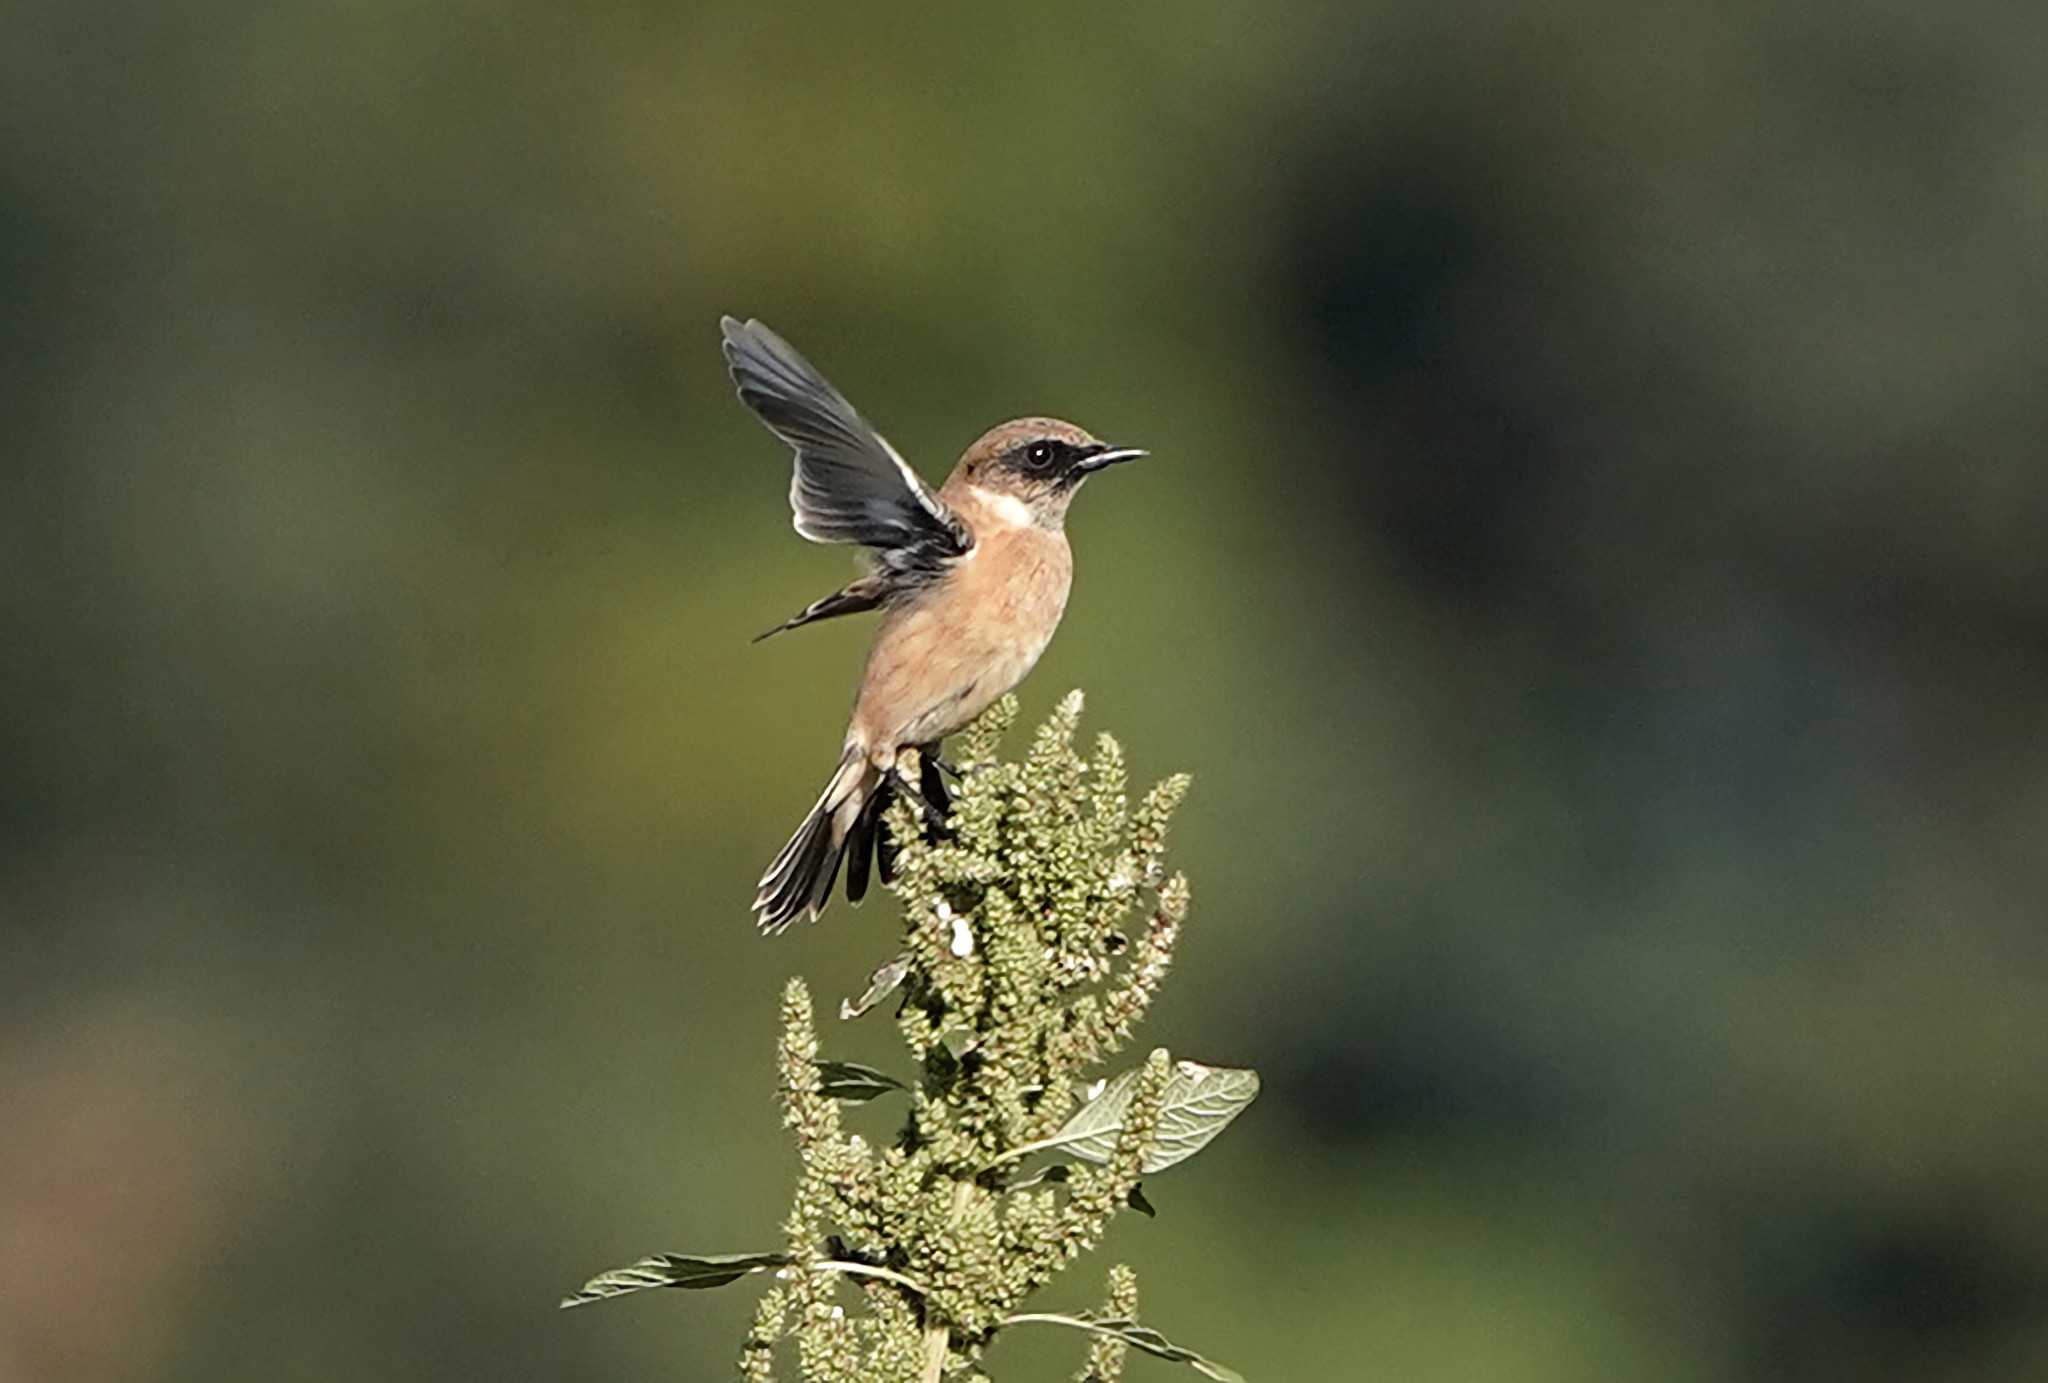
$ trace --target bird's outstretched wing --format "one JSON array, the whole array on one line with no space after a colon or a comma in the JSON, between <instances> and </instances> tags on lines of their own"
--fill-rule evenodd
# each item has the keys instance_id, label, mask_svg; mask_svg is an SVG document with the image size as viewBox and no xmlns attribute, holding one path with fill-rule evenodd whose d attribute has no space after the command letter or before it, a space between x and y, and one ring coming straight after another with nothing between
<instances>
[{"instance_id":1,"label":"bird's outstretched wing","mask_svg":"<svg viewBox=\"0 0 2048 1383\"><path fill-rule=\"evenodd\" d=\"M824 619L873 610L885 604L892 594L891 583L881 575L871 574L856 580L841 590L815 601L787 620L754 637L753 642L758 643L776 634Z\"/></svg>"},{"instance_id":2,"label":"bird's outstretched wing","mask_svg":"<svg viewBox=\"0 0 2048 1383\"><path fill-rule=\"evenodd\" d=\"M892 590L913 586L939 573L974 546L969 529L834 387L790 345L758 320L740 321L722 318L723 350L739 396L796 453L790 495L796 532L815 542L860 544L875 550L884 580Z\"/></svg>"}]
</instances>

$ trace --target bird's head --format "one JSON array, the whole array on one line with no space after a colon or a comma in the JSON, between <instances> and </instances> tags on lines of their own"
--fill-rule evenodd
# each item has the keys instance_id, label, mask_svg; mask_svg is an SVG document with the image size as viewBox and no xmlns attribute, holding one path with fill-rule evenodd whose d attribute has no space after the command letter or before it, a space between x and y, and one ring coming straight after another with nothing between
<instances>
[{"instance_id":1,"label":"bird's head","mask_svg":"<svg viewBox=\"0 0 2048 1383\"><path fill-rule=\"evenodd\" d=\"M1006 421L982 435L963 454L954 474L954 484L964 484L987 504L1021 506L1018 516L1045 527L1059 529L1075 493L1089 476L1112 465L1147 455L1143 449L1111 446L1074 424L1051 418L1033 417Z\"/></svg>"}]
</instances>

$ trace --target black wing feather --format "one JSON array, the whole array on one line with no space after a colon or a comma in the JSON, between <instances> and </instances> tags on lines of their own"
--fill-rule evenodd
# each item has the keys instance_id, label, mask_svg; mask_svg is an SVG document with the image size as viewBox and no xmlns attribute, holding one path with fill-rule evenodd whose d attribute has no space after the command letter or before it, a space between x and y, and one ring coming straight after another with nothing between
<instances>
[{"instance_id":1,"label":"black wing feather","mask_svg":"<svg viewBox=\"0 0 2048 1383\"><path fill-rule=\"evenodd\" d=\"M754 637L753 642L758 643L778 633L797 628L812 622L876 609L886 600L888 593L885 583L871 576L856 581L840 591L814 601L796 615Z\"/></svg>"},{"instance_id":2,"label":"black wing feather","mask_svg":"<svg viewBox=\"0 0 2048 1383\"><path fill-rule=\"evenodd\" d=\"M876 550L883 570L911 580L936 573L972 548L972 537L959 520L834 387L784 340L758 321L743 322L723 317L724 353L740 398L796 453L790 495L797 532L816 542L860 544Z\"/></svg>"}]
</instances>

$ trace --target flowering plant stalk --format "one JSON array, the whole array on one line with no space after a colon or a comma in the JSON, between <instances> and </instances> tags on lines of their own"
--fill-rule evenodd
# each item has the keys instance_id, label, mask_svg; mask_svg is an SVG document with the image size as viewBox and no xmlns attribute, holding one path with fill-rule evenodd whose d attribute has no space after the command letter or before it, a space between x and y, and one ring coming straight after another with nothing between
<instances>
[{"instance_id":1,"label":"flowering plant stalk","mask_svg":"<svg viewBox=\"0 0 2048 1383\"><path fill-rule=\"evenodd\" d=\"M754 1273L774 1273L739 1358L746 1383L772 1383L786 1345L804 1383L987 1383L982 1360L1002 1332L1028 1325L1064 1325L1091 1337L1078 1383L1117 1383L1132 1349L1224 1381L1242 1377L1138 1322L1136 1276L1124 1265L1111 1268L1102 1307L1083 1313L1022 1311L1023 1303L1099 1240L1113 1216L1128 1208L1151 1214L1140 1181L1198 1152L1253 1099L1256 1073L1173 1061L1163 1048L1111 1078L1086 1080L1125 1045L1170 970L1190 902L1185 877L1165 872L1166 827L1190 785L1185 774L1165 779L1131 809L1121 748L1104 734L1086 760L1073 747L1083 700L1077 691L1060 703L1021 762L1000 762L996 751L1018 708L1007 696L960 736L960 787L943 832L928 840L907 802L890 808L889 829L898 848L891 887L905 908L903 948L839 1014L851 1021L893 999L912 1079L822 1056L808 987L792 978L782 995L778 1085L801 1165L780 1251L722 1256L659 1255L595 1278L562 1302L570 1307L650 1288L719 1286ZM898 1097L908 1106L894 1139L879 1147L843 1128L841 1105Z\"/></svg>"}]
</instances>

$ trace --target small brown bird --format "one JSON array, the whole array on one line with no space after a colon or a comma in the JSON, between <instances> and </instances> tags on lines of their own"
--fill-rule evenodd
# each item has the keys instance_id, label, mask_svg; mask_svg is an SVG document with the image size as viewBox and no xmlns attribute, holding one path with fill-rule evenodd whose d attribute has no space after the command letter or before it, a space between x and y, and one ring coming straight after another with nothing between
<instances>
[{"instance_id":1,"label":"small brown bird","mask_svg":"<svg viewBox=\"0 0 2048 1383\"><path fill-rule=\"evenodd\" d=\"M882 813L896 790L910 795L931 819L941 819L949 803L938 744L1019 683L1042 654L1060 621L1070 589L1072 561L1063 523L1071 501L1088 475L1147 453L1108 445L1070 423L1035 416L1002 423L971 443L936 494L815 368L765 325L725 317L723 350L740 398L796 453L790 495L796 532L815 542L860 544L874 552L869 572L759 637L827 618L880 608L884 614L867 659L838 766L814 807L763 875L753 907L763 931L778 932L803 915L815 920L829 900L842 860L847 864L847 897L856 904L866 892L872 863L888 882L895 852L882 829Z\"/></svg>"}]
</instances>

